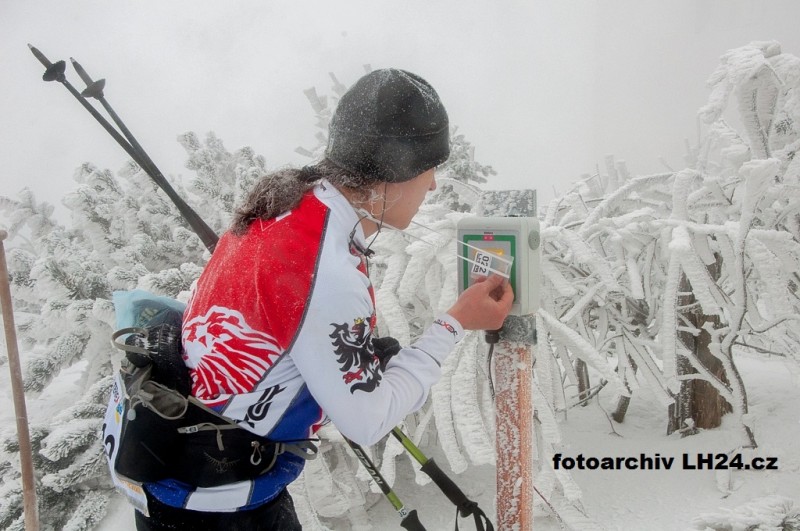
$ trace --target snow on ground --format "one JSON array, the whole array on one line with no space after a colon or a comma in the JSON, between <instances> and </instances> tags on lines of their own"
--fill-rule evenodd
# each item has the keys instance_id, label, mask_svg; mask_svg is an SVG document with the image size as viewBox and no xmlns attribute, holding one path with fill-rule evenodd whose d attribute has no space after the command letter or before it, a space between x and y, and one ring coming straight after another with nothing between
<instances>
[{"instance_id":1,"label":"snow on ground","mask_svg":"<svg viewBox=\"0 0 800 531\"><path fill-rule=\"evenodd\" d=\"M730 452L736 448L740 437L729 416L720 429L707 431L691 437L665 436L666 424L664 412L643 393L634 395L624 424L614 424L614 429L620 436L612 434L610 425L596 404L571 410L568 422L562 426L568 446L564 451L565 455L604 456L637 456L642 453L676 458L672 470L601 471L597 470L573 471L574 477L583 490L583 502L587 514L608 530L692 530L691 521L695 517L724 508L732 509L769 495L779 494L794 500L795 510L800 510L800 451L796 443L800 438L800 392L797 375L792 373L781 359L740 355L736 361L745 381L758 447L754 452L741 452L746 460L749 456L778 457L779 471L732 470L730 476L706 470L682 470L682 454ZM723 493L717 483L730 486L730 493ZM613 404L609 402L603 405L610 412Z\"/></svg>"},{"instance_id":2,"label":"snow on ground","mask_svg":"<svg viewBox=\"0 0 800 531\"><path fill-rule=\"evenodd\" d=\"M745 522L745 516L783 500L791 500L795 511L800 510L800 409L800 389L797 369L791 370L781 359L739 355L737 362L745 380L759 449L742 453L746 460L751 456L778 457L779 471L734 471L728 476L711 471L682 470L682 454L715 453L733 451L740 440L733 422L727 420L721 429L704 432L692 437L665 436L665 414L644 388L634 395L624 424L614 424L615 435L600 406L611 412L613 405L610 395L585 407L570 409L567 421L561 425L565 442L562 452L564 456L604 457L608 456L637 457L642 453L676 458L672 470L633 470L627 471L573 470L573 476L582 490L584 511L600 530L649 530L680 531L692 529L692 520L702 515L716 523L723 519ZM410 462L404 459L398 465L398 480L394 487L408 507L417 509L422 522L429 531L448 531L454 528L455 509L433 485L420 486L415 484ZM477 501L488 514L493 515L495 489L494 468L483 465L453 477L469 497ZM108 514L99 527L100 531L134 531L132 509L118 498L113 501ZM398 516L388 502L377 496L368 513L374 529L400 529ZM556 518L537 505L534 528L545 531L561 529ZM2 377L6 407L2 408L2 425L13 426L13 409L6 373ZM448 474L446 458L434 452L430 453ZM463 530L474 529L471 521L461 519L458 527ZM33 401L28 410L37 410L37 401ZM728 493L721 491L720 486L731 486ZM714 529L734 529L721 527L721 522Z\"/></svg>"}]
</instances>

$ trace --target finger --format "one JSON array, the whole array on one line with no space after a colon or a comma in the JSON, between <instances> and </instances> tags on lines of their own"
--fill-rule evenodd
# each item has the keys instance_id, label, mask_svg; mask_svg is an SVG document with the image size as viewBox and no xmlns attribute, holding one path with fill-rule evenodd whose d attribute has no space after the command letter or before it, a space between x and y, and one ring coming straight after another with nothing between
<instances>
[{"instance_id":1,"label":"finger","mask_svg":"<svg viewBox=\"0 0 800 531\"><path fill-rule=\"evenodd\" d=\"M514 293L512 288L510 284L506 284L504 292L500 302L508 305L509 307L512 305L514 298Z\"/></svg>"},{"instance_id":2,"label":"finger","mask_svg":"<svg viewBox=\"0 0 800 531\"><path fill-rule=\"evenodd\" d=\"M514 295L512 290L510 284L506 283L495 288L489 293L490 297L502 305L505 306L509 297L513 302Z\"/></svg>"},{"instance_id":3,"label":"finger","mask_svg":"<svg viewBox=\"0 0 800 531\"><path fill-rule=\"evenodd\" d=\"M486 289L490 290L490 291L502 285L504 281L506 281L505 277L495 274L491 274L485 279L486 285Z\"/></svg>"}]
</instances>

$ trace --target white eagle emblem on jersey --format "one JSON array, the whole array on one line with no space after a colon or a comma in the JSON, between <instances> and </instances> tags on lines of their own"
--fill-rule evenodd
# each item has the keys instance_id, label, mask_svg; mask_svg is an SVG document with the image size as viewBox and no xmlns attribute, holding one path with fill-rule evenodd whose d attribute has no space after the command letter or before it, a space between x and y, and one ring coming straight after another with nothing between
<instances>
[{"instance_id":1,"label":"white eagle emblem on jersey","mask_svg":"<svg viewBox=\"0 0 800 531\"><path fill-rule=\"evenodd\" d=\"M266 373L280 357L282 352L274 337L249 326L241 312L219 306L213 306L204 315L196 317L184 324L182 337L185 353L186 365L190 368L193 384L193 394L202 399L211 399L223 394L235 394L251 392Z\"/></svg>"}]
</instances>

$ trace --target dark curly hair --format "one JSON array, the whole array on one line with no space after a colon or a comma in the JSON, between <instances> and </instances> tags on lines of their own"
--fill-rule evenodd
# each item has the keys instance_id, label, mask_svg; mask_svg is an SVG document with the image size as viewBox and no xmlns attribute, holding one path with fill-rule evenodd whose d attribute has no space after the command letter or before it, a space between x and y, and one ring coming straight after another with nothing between
<instances>
[{"instance_id":1,"label":"dark curly hair","mask_svg":"<svg viewBox=\"0 0 800 531\"><path fill-rule=\"evenodd\" d=\"M305 193L314 187L318 181L324 178L339 189L343 188L364 196L369 193L371 186L378 182L375 178L343 169L326 158L317 163L300 168L285 168L263 176L249 193L243 204L235 210L230 230L237 235L243 235L253 221L271 219L296 207Z\"/></svg>"}]
</instances>

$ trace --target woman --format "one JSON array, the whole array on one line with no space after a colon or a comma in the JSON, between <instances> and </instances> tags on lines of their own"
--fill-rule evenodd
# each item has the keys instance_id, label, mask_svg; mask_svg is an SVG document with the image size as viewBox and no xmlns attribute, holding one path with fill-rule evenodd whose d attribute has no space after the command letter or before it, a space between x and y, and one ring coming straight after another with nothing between
<instances>
[{"instance_id":1,"label":"woman","mask_svg":"<svg viewBox=\"0 0 800 531\"><path fill-rule=\"evenodd\" d=\"M414 344L381 361L372 341L376 323L374 293L368 275L369 245L384 224L405 229L429 191L436 189L435 168L449 157L449 127L447 114L434 89L424 79L402 70L386 69L366 74L342 97L331 122L325 159L313 166L279 171L262 179L236 214L231 229L220 240L193 293L183 324L183 345L193 384L192 394L244 428L275 441L308 440L328 418L344 436L362 445L375 444L406 416L423 406L431 385L441 377L440 365L467 329L498 329L510 310L514 293L499 276L466 289L449 311L438 317ZM146 485L151 517L137 513L137 529L300 529L286 486L300 474L304 460L285 452L270 471L254 479L211 488L196 488L171 480Z\"/></svg>"}]
</instances>

